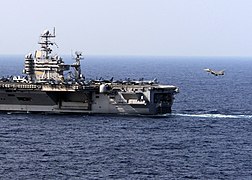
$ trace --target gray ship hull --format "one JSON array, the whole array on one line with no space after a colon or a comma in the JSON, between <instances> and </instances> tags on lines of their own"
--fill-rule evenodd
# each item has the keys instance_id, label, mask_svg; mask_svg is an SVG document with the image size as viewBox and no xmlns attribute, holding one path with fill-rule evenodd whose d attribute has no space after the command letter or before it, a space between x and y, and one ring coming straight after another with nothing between
<instances>
[{"instance_id":1,"label":"gray ship hull","mask_svg":"<svg viewBox=\"0 0 252 180\"><path fill-rule=\"evenodd\" d=\"M165 114L170 113L173 101L173 96L175 92L175 87L157 88L150 90L150 87L141 86L123 85L110 85L111 87L109 91L104 90L102 85L76 87L71 85L67 87L61 85L61 87L47 85L45 86L29 85L21 83L0 83L0 111L13 112L26 112L33 113L31 112L54 113L70 113L93 114L111 114L134 115L140 114L145 115ZM160 99L161 96L167 99ZM144 91L141 89L147 89ZM138 92L135 91L137 88Z\"/></svg>"}]
</instances>

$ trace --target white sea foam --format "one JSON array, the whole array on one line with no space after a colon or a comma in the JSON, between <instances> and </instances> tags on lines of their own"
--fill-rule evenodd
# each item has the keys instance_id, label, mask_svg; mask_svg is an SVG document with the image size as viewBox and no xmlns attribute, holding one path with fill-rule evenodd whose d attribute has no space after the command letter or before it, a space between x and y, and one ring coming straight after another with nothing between
<instances>
[{"instance_id":1,"label":"white sea foam","mask_svg":"<svg viewBox=\"0 0 252 180\"><path fill-rule=\"evenodd\" d=\"M175 114L171 114L175 116L191 117L207 118L223 118L238 119L248 119L252 118L252 115L235 115L219 114L187 114L173 113Z\"/></svg>"}]
</instances>

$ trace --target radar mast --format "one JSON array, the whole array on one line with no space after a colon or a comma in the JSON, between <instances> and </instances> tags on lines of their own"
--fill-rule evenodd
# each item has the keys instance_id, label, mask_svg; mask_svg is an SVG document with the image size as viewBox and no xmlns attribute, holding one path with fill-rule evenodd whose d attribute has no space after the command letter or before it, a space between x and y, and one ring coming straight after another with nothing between
<instances>
[{"instance_id":1,"label":"radar mast","mask_svg":"<svg viewBox=\"0 0 252 180\"><path fill-rule=\"evenodd\" d=\"M85 58L82 57L82 52L80 52L76 51L75 54L76 55L75 59L75 63L70 66L76 68L74 69L75 71L75 79L78 80L82 79L83 78L85 79L81 73L81 67L80 60Z\"/></svg>"},{"instance_id":2,"label":"radar mast","mask_svg":"<svg viewBox=\"0 0 252 180\"><path fill-rule=\"evenodd\" d=\"M45 30L40 36L40 38L41 38L39 43L41 46L41 50L45 56L44 58L47 59L49 59L49 55L51 54L52 50L50 47L50 46L55 45L56 45L55 43L50 41L50 38L54 38L56 37L55 33L55 29L54 27L53 34L50 33L49 30Z\"/></svg>"}]
</instances>

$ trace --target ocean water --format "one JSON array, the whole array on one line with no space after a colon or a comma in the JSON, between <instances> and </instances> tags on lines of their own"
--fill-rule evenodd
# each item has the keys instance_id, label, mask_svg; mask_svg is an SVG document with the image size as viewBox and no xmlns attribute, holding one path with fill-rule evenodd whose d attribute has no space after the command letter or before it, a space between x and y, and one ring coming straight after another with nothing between
<instances>
[{"instance_id":1,"label":"ocean water","mask_svg":"<svg viewBox=\"0 0 252 180\"><path fill-rule=\"evenodd\" d=\"M0 113L0 179L252 179L252 58L188 57L103 57L87 56L82 62L82 69L87 78L122 79L128 78L135 79L141 78L150 79L157 78L161 83L177 85L180 89L180 93L176 95L172 114L160 118L144 117L63 115L13 114ZM0 74L5 76L14 74L21 75L23 64L22 56L0 56ZM225 69L226 75L218 77L212 76L203 71L204 68L212 68L218 70ZM71 62L70 57L65 60Z\"/></svg>"}]
</instances>

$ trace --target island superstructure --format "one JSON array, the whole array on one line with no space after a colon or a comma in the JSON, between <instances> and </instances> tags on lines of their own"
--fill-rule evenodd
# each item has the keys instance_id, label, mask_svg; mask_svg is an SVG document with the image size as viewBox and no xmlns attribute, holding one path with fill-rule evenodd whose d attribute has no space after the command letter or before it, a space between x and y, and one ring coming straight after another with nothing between
<instances>
[{"instance_id":1,"label":"island superstructure","mask_svg":"<svg viewBox=\"0 0 252 180\"><path fill-rule=\"evenodd\" d=\"M128 80L123 81L105 80L91 80L87 81L81 70L81 65L82 53L76 52L75 62L72 64L66 64L61 56L56 55L52 55L52 46L56 44L50 40L55 38L55 29L52 33L46 30L40 36L39 45L42 47L33 54L29 54L25 56L25 67L23 71L25 77L15 76L0 79L0 111L15 112L31 112L54 113L72 113L95 114L111 114L134 115L154 115L170 113L175 94L178 93L178 87L171 85L162 85L156 81L145 81L142 79L138 81Z\"/></svg>"}]
</instances>

